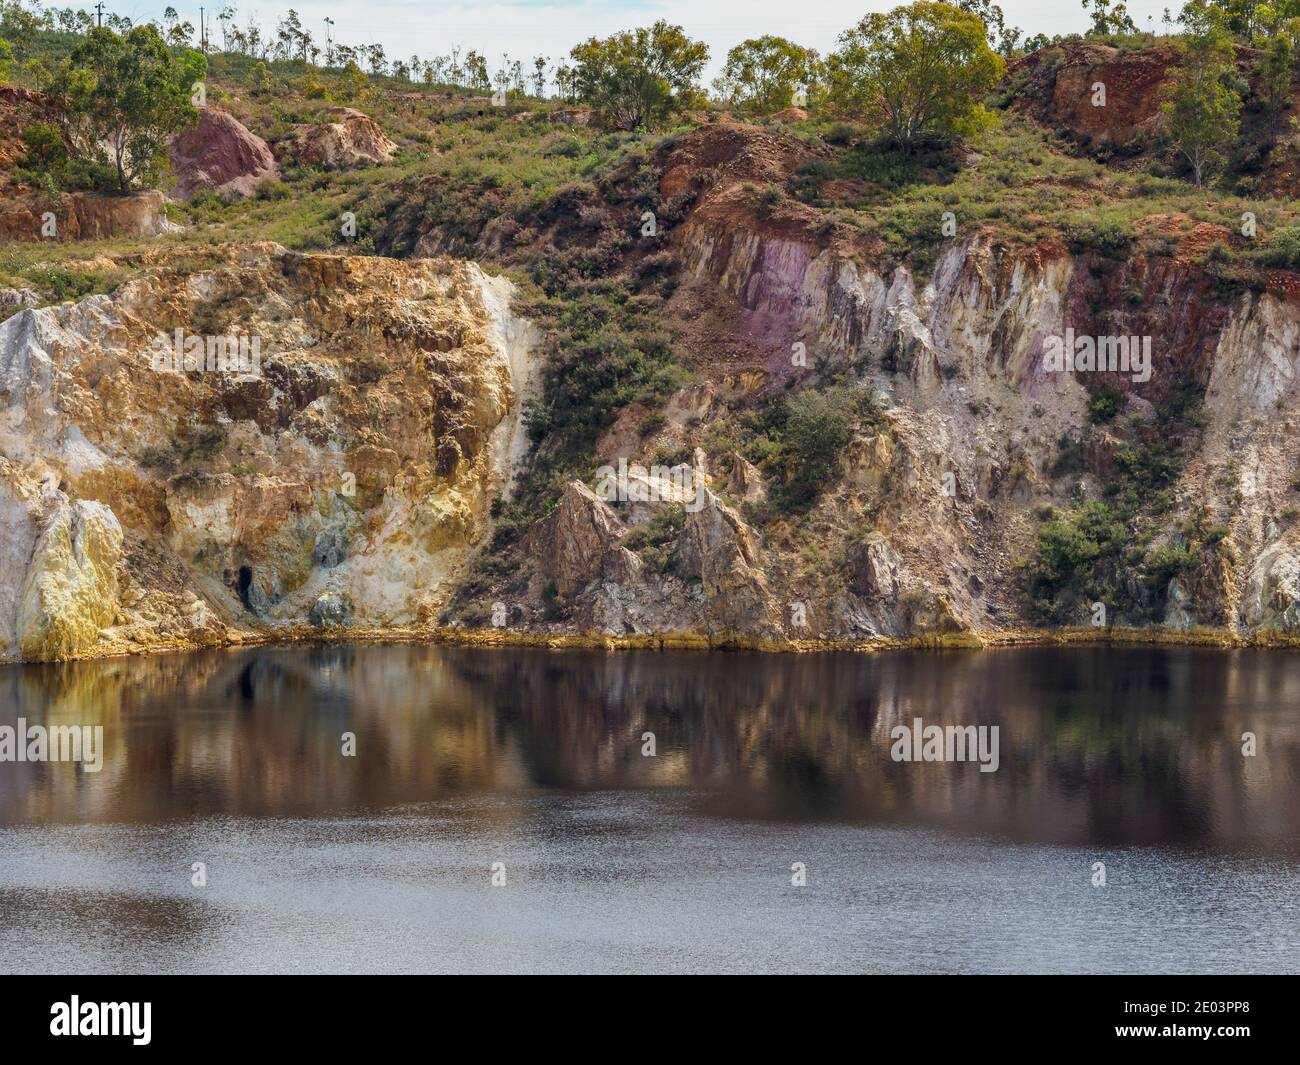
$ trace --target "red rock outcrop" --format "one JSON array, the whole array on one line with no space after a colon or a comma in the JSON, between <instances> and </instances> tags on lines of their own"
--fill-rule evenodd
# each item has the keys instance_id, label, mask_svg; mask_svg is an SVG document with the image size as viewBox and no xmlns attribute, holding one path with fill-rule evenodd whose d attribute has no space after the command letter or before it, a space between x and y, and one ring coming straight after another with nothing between
<instances>
[{"instance_id":1,"label":"red rock outcrop","mask_svg":"<svg viewBox=\"0 0 1300 1065\"><path fill-rule=\"evenodd\" d=\"M1181 60L1179 48L1171 43L1138 50L1124 50L1093 42L1076 40L1041 49L1009 64L1005 84L1012 93L1012 105L1035 118L1086 143L1122 145L1151 135L1161 126L1166 89ZM1252 83L1256 80L1260 51L1238 44L1235 49L1237 71L1243 82Z\"/></svg>"},{"instance_id":2,"label":"red rock outcrop","mask_svg":"<svg viewBox=\"0 0 1300 1065\"><path fill-rule=\"evenodd\" d=\"M5 183L7 176L4 171L22 159L26 151L21 132L34 122L50 120L50 108L48 98L38 92L14 86L0 86L0 185Z\"/></svg>"},{"instance_id":3,"label":"red rock outcrop","mask_svg":"<svg viewBox=\"0 0 1300 1065\"><path fill-rule=\"evenodd\" d=\"M1006 77L1017 86L1014 104L1049 125L1092 140L1124 143L1152 131L1161 120L1161 91L1172 69L1179 65L1178 48L1168 45L1137 51L1125 51L1098 43L1074 42L1055 48L1041 49L1011 64ZM1103 96L1097 86L1105 86Z\"/></svg>"},{"instance_id":4,"label":"red rock outcrop","mask_svg":"<svg viewBox=\"0 0 1300 1065\"><path fill-rule=\"evenodd\" d=\"M278 176L275 159L268 145L229 114L211 107L201 108L198 124L173 138L169 150L170 165L178 181L169 194L173 199L187 200L202 189L242 196L250 195L259 183Z\"/></svg>"}]
</instances>

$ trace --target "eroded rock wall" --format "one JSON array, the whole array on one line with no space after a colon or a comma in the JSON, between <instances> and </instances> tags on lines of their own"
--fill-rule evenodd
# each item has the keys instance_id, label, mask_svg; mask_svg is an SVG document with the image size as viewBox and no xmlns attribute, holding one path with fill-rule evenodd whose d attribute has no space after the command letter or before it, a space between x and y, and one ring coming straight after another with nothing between
<instances>
[{"instance_id":1,"label":"eroded rock wall","mask_svg":"<svg viewBox=\"0 0 1300 1065\"><path fill-rule=\"evenodd\" d=\"M0 521L6 540L0 556L0 650L6 657L51 658L213 642L301 626L399 627L429 622L490 526L490 502L505 491L520 451L522 402L530 377L531 327L510 311L509 285L466 263L302 255L265 245L224 248L215 267L172 273L166 263L110 295L17 314L0 324Z\"/></svg>"},{"instance_id":2,"label":"eroded rock wall","mask_svg":"<svg viewBox=\"0 0 1300 1065\"><path fill-rule=\"evenodd\" d=\"M1125 416L1148 435L1159 435L1154 411L1180 389L1204 390L1203 421L1174 487L1175 508L1152 533L1153 543L1182 544L1180 526L1200 511L1229 530L1225 544L1194 571L1169 583L1166 627L1218 629L1239 635L1296 630L1297 490L1300 456L1293 445L1300 408L1300 303L1288 278L1270 278L1266 291L1219 297L1196 267L1176 259L1103 262L1056 247L1012 251L978 237L948 245L926 279L917 280L904 265L883 273L850 251L758 227L738 227L703 210L685 228L679 243L693 285L720 287L736 304L742 329L773 352L767 368L777 376L788 366L791 345L802 345L809 359L858 360L884 409L885 426L858 437L843 456L842 477L819 506L828 542L869 532L878 555L886 543L908 576L891 610L875 579L815 595L818 634L914 634L929 622L982 632L1036 624L1018 581L1017 564L1033 555L1040 509L1104 498L1120 444L1101 427L1084 435L1090 398L1104 388L1126 396ZM1151 337L1152 357L1148 380L1135 373L1054 373L1045 368L1045 344L1069 329L1081 334ZM1081 467L1064 474L1059 469L1063 445L1086 441ZM800 598L794 586L777 595L786 604Z\"/></svg>"},{"instance_id":3,"label":"eroded rock wall","mask_svg":"<svg viewBox=\"0 0 1300 1065\"><path fill-rule=\"evenodd\" d=\"M30 194L8 197L0 205L0 239L31 242L54 239L66 241L156 237L176 229L166 218L162 191L151 190L127 195L110 195L86 192L61 193L53 200Z\"/></svg>"}]
</instances>

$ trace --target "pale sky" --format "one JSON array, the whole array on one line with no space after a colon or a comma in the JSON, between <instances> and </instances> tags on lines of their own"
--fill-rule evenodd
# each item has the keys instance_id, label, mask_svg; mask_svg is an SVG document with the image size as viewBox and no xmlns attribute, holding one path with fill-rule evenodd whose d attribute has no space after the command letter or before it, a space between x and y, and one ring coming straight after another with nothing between
<instances>
[{"instance_id":1,"label":"pale sky","mask_svg":"<svg viewBox=\"0 0 1300 1065\"><path fill-rule=\"evenodd\" d=\"M295 8L305 27L323 40L325 16L334 18L334 39L350 44L382 43L390 59L447 54L452 44L480 50L494 68L503 52L524 60L541 53L557 59L582 40L663 19L683 26L690 37L706 41L713 52L705 81L713 77L730 47L745 39L769 33L783 36L824 53L833 49L837 35L869 11L884 11L898 5L884 0L514 0L508 2L454 3L443 0L368 0L364 3L341 3L334 0L301 0L285 3L251 0L236 5L240 25L255 13L265 36L288 9ZM1026 34L1082 32L1090 23L1080 0L1005 0L1001 5L1009 23L1020 27ZM138 21L159 20L168 0L108 0L107 8ZM1167 5L1177 12L1182 3L1129 0L1129 11L1140 29L1159 30L1161 14ZM197 26L199 4L172 0L172 6ZM222 4L203 5L210 17ZM213 22L209 35L219 39L219 26Z\"/></svg>"}]
</instances>

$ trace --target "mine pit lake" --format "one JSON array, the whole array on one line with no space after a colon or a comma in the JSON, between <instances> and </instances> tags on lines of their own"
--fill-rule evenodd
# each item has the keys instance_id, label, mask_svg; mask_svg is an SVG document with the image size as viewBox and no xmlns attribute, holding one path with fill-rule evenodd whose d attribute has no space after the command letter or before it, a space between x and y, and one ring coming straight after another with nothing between
<instances>
[{"instance_id":1,"label":"mine pit lake","mask_svg":"<svg viewBox=\"0 0 1300 1065\"><path fill-rule=\"evenodd\" d=\"M0 761L0 970L7 972L1294 972L1300 969L1300 654L1282 651L1091 647L827 655L459 648L407 643L256 648L0 668L0 727L103 726L103 768L94 773L73 762ZM998 770L981 773L978 761L895 761L893 735L920 720L924 725L998 727Z\"/></svg>"}]
</instances>

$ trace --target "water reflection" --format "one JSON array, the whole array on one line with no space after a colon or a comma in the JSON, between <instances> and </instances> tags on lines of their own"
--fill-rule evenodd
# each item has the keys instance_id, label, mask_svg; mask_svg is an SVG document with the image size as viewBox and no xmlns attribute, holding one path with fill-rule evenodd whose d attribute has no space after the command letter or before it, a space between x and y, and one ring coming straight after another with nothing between
<instances>
[{"instance_id":1,"label":"water reflection","mask_svg":"<svg viewBox=\"0 0 1300 1065\"><path fill-rule=\"evenodd\" d=\"M696 814L777 821L831 821L944 828L1033 842L1194 846L1294 853L1300 845L1300 657L1280 652L1084 648L882 655L768 656L749 654L561 652L366 645L231 651L0 669L0 723L103 724L106 766L95 776L70 765L0 764L0 821L8 823L153 823L223 814L293 816L345 813L448 799L621 789L674 789ZM889 759L890 729L920 716L927 724L999 725L1002 768L982 775L974 764L906 764ZM522 816L517 802L482 802L473 814L490 827ZM345 731L357 736L357 758L340 756ZM656 734L657 758L640 754L645 731ZM1256 757L1240 753L1245 731L1259 737Z\"/></svg>"}]
</instances>

